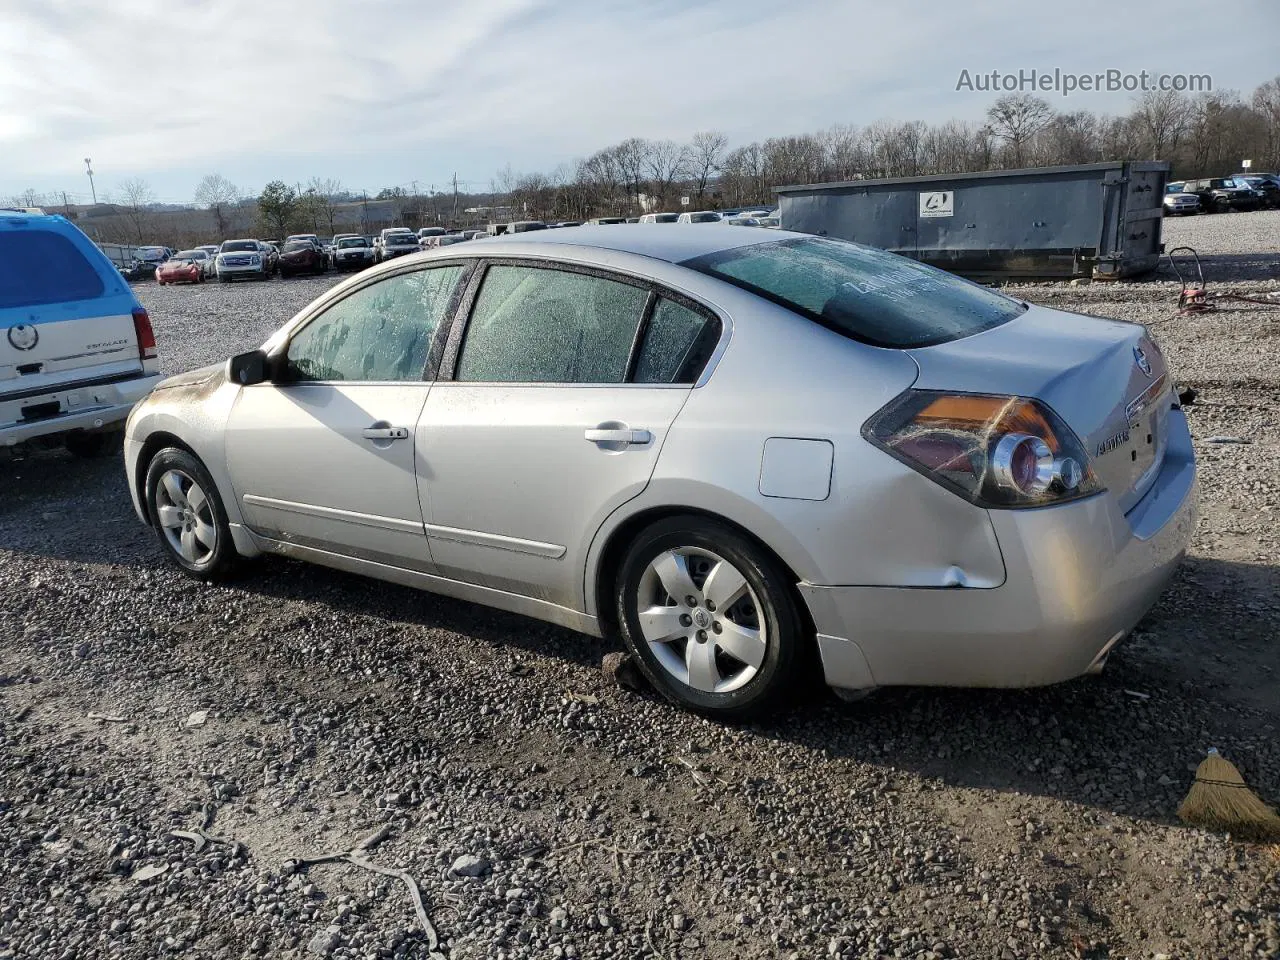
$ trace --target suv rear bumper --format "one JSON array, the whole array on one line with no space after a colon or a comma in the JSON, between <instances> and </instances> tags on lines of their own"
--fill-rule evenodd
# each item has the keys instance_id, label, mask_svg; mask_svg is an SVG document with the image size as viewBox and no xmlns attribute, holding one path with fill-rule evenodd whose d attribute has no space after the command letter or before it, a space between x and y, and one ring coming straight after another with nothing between
<instances>
[{"instance_id":1,"label":"suv rear bumper","mask_svg":"<svg viewBox=\"0 0 1280 960\"><path fill-rule=\"evenodd\" d=\"M35 420L0 423L0 447L10 447L40 437L83 429L104 429L124 422L133 406L147 395L164 378L160 375L138 377L109 384L85 387L70 384L46 395L25 398L20 401L6 401L0 396L0 406L25 406L54 401L61 403L65 412L55 416ZM91 402L67 410L67 394L90 394Z\"/></svg>"}]
</instances>

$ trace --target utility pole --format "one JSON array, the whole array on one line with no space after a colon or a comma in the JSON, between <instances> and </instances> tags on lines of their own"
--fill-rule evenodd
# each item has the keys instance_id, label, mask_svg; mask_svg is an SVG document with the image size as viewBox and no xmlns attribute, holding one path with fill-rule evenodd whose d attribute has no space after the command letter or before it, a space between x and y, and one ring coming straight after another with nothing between
<instances>
[{"instance_id":1,"label":"utility pole","mask_svg":"<svg viewBox=\"0 0 1280 960\"><path fill-rule=\"evenodd\" d=\"M452 178L454 202L453 200L452 220L455 227L458 220L458 204L459 200L458 191L458 183L455 171Z\"/></svg>"},{"instance_id":2,"label":"utility pole","mask_svg":"<svg viewBox=\"0 0 1280 960\"><path fill-rule=\"evenodd\" d=\"M366 235L368 234L368 202L367 191L362 191L362 233Z\"/></svg>"},{"instance_id":3,"label":"utility pole","mask_svg":"<svg viewBox=\"0 0 1280 960\"><path fill-rule=\"evenodd\" d=\"M62 190L62 195L64 210L64 214L69 221L71 218L71 213L68 202L66 192Z\"/></svg>"},{"instance_id":4,"label":"utility pole","mask_svg":"<svg viewBox=\"0 0 1280 960\"><path fill-rule=\"evenodd\" d=\"M84 161L86 165L87 173L90 182L93 201L94 205L97 206L96 189L94 185L94 175L91 166L91 158L85 158Z\"/></svg>"}]
</instances>

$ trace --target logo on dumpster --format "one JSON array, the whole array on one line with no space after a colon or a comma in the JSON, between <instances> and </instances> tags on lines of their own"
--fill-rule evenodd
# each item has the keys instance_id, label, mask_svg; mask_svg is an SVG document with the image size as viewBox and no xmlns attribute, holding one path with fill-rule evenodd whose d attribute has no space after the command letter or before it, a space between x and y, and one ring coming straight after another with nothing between
<instances>
[{"instance_id":1,"label":"logo on dumpster","mask_svg":"<svg viewBox=\"0 0 1280 960\"><path fill-rule=\"evenodd\" d=\"M954 191L935 191L933 192L920 192L919 197L919 206L918 215L922 218L951 217L954 213Z\"/></svg>"}]
</instances>

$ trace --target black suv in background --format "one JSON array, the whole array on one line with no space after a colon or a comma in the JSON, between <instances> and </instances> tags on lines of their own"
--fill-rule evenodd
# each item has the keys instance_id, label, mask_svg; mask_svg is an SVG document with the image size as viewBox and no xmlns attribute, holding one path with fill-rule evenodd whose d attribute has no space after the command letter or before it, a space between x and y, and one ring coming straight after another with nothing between
<instances>
[{"instance_id":1,"label":"black suv in background","mask_svg":"<svg viewBox=\"0 0 1280 960\"><path fill-rule=\"evenodd\" d=\"M1238 183L1232 178L1213 178L1207 179L1185 181L1183 192L1194 194L1199 197L1202 211L1212 213L1220 213L1235 210L1253 210L1261 206L1262 198L1260 193Z\"/></svg>"},{"instance_id":2,"label":"black suv in background","mask_svg":"<svg viewBox=\"0 0 1280 960\"><path fill-rule=\"evenodd\" d=\"M1266 175L1243 174L1231 178L1236 182L1261 194L1261 205L1268 208L1280 208L1280 184L1273 178Z\"/></svg>"}]
</instances>

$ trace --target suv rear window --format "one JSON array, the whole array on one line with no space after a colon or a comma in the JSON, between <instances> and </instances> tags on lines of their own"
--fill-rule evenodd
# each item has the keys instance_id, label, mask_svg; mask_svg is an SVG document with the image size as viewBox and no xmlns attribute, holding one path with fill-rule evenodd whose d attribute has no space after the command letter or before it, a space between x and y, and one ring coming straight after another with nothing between
<instances>
[{"instance_id":1,"label":"suv rear window","mask_svg":"<svg viewBox=\"0 0 1280 960\"><path fill-rule=\"evenodd\" d=\"M962 338L1005 323L1027 308L1020 302L933 267L874 248L827 238L810 237L736 247L687 261L682 265L731 283L795 311L839 333L873 345L894 348L920 347Z\"/></svg>"},{"instance_id":2,"label":"suv rear window","mask_svg":"<svg viewBox=\"0 0 1280 960\"><path fill-rule=\"evenodd\" d=\"M74 243L61 234L46 230L17 230L0 233L0 308L22 307L61 302L95 299L103 295L105 290L102 278Z\"/></svg>"}]
</instances>

